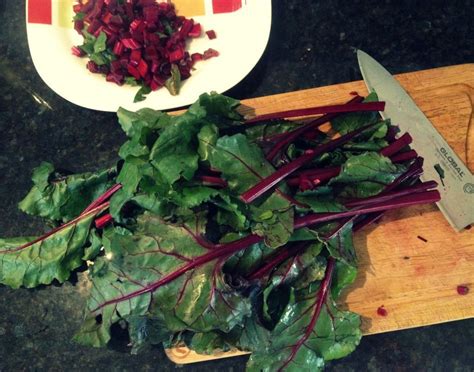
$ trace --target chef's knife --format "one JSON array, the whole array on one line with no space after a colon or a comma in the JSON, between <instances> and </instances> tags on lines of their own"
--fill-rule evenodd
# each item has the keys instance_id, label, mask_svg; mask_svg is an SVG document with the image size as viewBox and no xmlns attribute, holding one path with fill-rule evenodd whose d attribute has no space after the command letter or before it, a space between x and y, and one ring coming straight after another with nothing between
<instances>
[{"instance_id":1,"label":"chef's knife","mask_svg":"<svg viewBox=\"0 0 474 372\"><path fill-rule=\"evenodd\" d=\"M421 178L425 181L430 180L440 180L439 190L441 198L437 205L453 228L459 231L474 222L474 177L469 170L410 97L393 76L379 63L363 51L358 50L357 55L360 69L364 80L369 92L375 91L380 101L386 101L385 108L381 114L384 119L390 119L393 125L399 126L401 133L408 132L413 139L412 146L424 160L424 172Z\"/></svg>"}]
</instances>

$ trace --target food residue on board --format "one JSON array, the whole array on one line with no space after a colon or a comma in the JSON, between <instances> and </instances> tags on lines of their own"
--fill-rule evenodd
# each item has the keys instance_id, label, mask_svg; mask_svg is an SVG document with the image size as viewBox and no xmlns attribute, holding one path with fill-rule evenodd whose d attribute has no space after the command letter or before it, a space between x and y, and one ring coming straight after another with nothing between
<instances>
[{"instance_id":1,"label":"food residue on board","mask_svg":"<svg viewBox=\"0 0 474 372\"><path fill-rule=\"evenodd\" d=\"M417 238L422 241L426 243L427 242L429 241L423 237L418 235Z\"/></svg>"},{"instance_id":2,"label":"food residue on board","mask_svg":"<svg viewBox=\"0 0 474 372\"><path fill-rule=\"evenodd\" d=\"M384 317L388 315L388 311L385 308L383 304L382 306L378 307L377 312L377 313L379 316L383 316Z\"/></svg>"},{"instance_id":3,"label":"food residue on board","mask_svg":"<svg viewBox=\"0 0 474 372\"><path fill-rule=\"evenodd\" d=\"M458 285L457 288L457 293L460 295L467 295L469 292L469 287L465 285Z\"/></svg>"}]
</instances>

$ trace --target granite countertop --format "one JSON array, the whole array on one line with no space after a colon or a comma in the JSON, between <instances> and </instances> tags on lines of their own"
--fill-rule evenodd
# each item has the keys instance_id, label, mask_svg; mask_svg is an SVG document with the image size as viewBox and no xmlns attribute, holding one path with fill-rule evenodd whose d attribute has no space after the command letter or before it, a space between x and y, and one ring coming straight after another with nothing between
<instances>
[{"instance_id":1,"label":"granite countertop","mask_svg":"<svg viewBox=\"0 0 474 372\"><path fill-rule=\"evenodd\" d=\"M451 1L436 6L432 1L362 0L274 0L273 5L273 24L268 46L262 58L251 73L239 84L226 93L240 99L291 91L360 79L354 51L357 47L371 54L393 72L397 73L472 62L474 39L472 25L471 0ZM0 221L0 237L40 233L47 228L38 220L21 214L16 205L29 189L31 171L42 159L75 172L98 169L115 161L117 151L124 138L114 114L87 110L65 101L44 84L31 62L25 33L25 0L0 0L0 121L0 200L3 206ZM73 279L61 286L43 287L35 290L0 288L0 371L21 370L137 370L228 371L243 370L247 356L179 367L168 360L161 350L137 356L130 356L117 344L103 350L86 348L72 342L71 336L80 323L84 301L79 283ZM400 370L471 371L474 367L474 319L365 337L358 349L347 358L329 363L327 370ZM36 102L35 95L49 103L49 108Z\"/></svg>"}]
</instances>

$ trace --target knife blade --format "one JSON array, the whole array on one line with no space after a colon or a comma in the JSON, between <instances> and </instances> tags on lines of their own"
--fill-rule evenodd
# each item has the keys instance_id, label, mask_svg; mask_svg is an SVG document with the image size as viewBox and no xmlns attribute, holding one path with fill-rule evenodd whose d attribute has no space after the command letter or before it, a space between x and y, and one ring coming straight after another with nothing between
<instances>
[{"instance_id":1,"label":"knife blade","mask_svg":"<svg viewBox=\"0 0 474 372\"><path fill-rule=\"evenodd\" d=\"M380 101L386 102L384 111L379 114L385 119L390 119L392 123L400 128L401 134L408 132L413 138L412 146L424 160L424 172L421 177L422 181L433 180L440 180L439 191L441 195L441 199L437 204L442 213L453 228L459 231L474 222L474 176L409 95L392 75L379 63L365 52L358 50L357 55L360 71L369 92L375 91Z\"/></svg>"}]
</instances>

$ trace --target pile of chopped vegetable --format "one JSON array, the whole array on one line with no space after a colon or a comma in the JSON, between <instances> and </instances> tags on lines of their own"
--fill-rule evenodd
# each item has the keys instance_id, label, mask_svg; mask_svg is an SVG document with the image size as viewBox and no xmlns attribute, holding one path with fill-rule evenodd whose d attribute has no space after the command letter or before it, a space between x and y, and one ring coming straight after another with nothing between
<instances>
[{"instance_id":1,"label":"pile of chopped vegetable","mask_svg":"<svg viewBox=\"0 0 474 372\"><path fill-rule=\"evenodd\" d=\"M18 207L26 213L44 218L59 227L38 238L9 238L0 240L0 282L13 288L24 287L30 288L68 280L72 271L87 267L91 286L83 323L74 338L79 343L96 347L104 347L111 339L111 327L118 323L127 327L131 353L137 353L154 345L169 347L185 344L200 354L232 349L251 351L248 370L320 370L328 360L344 357L355 349L361 338L359 315L338 308L337 301L343 290L356 279L357 259L352 240L354 233L381 217L386 210L439 201L435 182L419 182L423 162L409 146L411 139L407 133L399 136L388 120L381 120L377 112L385 107L373 93L364 99L357 95L345 104L282 112L246 120L238 111L239 101L214 93L205 94L184 113L176 116L150 109L131 112L120 108L117 119L129 139L120 147L118 163L100 172L68 175L59 174L50 163L42 163L33 173L34 186ZM287 118L306 116L306 120L294 121Z\"/></svg>"},{"instance_id":2,"label":"pile of chopped vegetable","mask_svg":"<svg viewBox=\"0 0 474 372\"><path fill-rule=\"evenodd\" d=\"M193 20L177 15L173 3L158 3L154 0L87 0L79 0L74 6L74 28L84 39L83 45L72 47L73 54L82 57L87 56L88 60L87 67L89 71L105 75L107 81L120 85L125 84L137 85L141 87L135 98L135 102L143 100L145 95L162 87L166 87L172 95L178 95L182 81L190 77L194 64L198 61L218 56L218 52L211 48L201 53L188 53L186 44L189 39L200 37L202 33L202 26ZM215 38L215 31L207 31L209 39Z\"/></svg>"}]
</instances>

